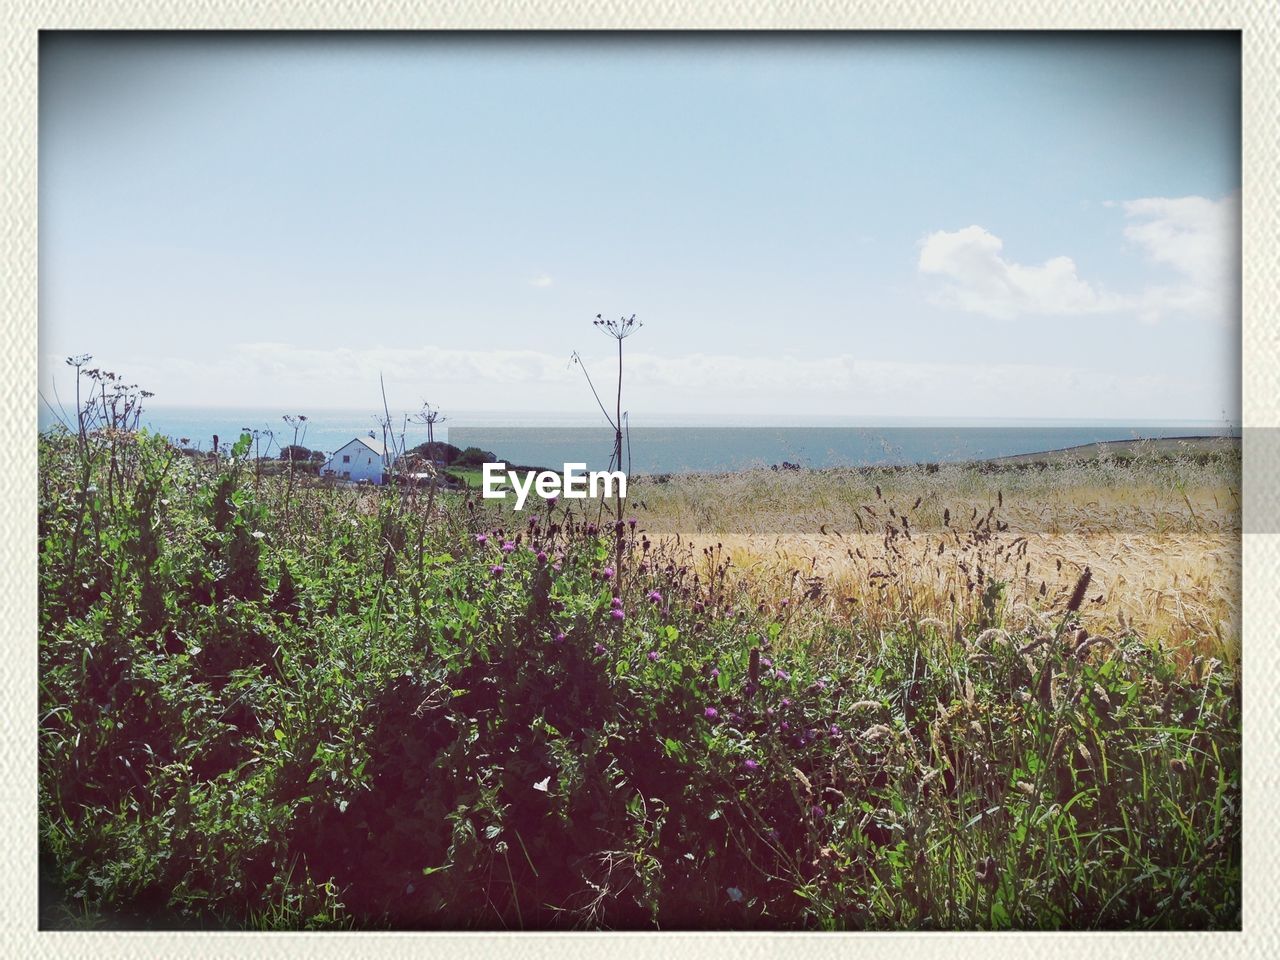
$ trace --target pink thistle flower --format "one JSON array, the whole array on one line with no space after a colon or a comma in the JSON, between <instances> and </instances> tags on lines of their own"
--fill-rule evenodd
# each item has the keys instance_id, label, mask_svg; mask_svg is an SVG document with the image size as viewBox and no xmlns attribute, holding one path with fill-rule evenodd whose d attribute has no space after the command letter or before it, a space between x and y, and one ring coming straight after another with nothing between
<instances>
[{"instance_id":1,"label":"pink thistle flower","mask_svg":"<svg viewBox=\"0 0 1280 960\"><path fill-rule=\"evenodd\" d=\"M655 650L650 650L647 655L648 660L652 662L656 662L659 658L659 653Z\"/></svg>"},{"instance_id":2,"label":"pink thistle flower","mask_svg":"<svg viewBox=\"0 0 1280 960\"><path fill-rule=\"evenodd\" d=\"M485 534L481 533L475 535L475 542L480 545L487 544L488 538Z\"/></svg>"},{"instance_id":3,"label":"pink thistle flower","mask_svg":"<svg viewBox=\"0 0 1280 960\"><path fill-rule=\"evenodd\" d=\"M516 548L515 544L509 540L502 543L501 549L504 554L511 554Z\"/></svg>"},{"instance_id":4,"label":"pink thistle flower","mask_svg":"<svg viewBox=\"0 0 1280 960\"><path fill-rule=\"evenodd\" d=\"M558 644L563 644L566 640L566 635L562 632L558 632L554 638L554 642Z\"/></svg>"},{"instance_id":5,"label":"pink thistle flower","mask_svg":"<svg viewBox=\"0 0 1280 960\"><path fill-rule=\"evenodd\" d=\"M610 580L614 577L615 573L614 568L608 566L603 569L602 573L605 580Z\"/></svg>"},{"instance_id":6,"label":"pink thistle flower","mask_svg":"<svg viewBox=\"0 0 1280 960\"><path fill-rule=\"evenodd\" d=\"M742 766L749 772L754 772L760 769L760 763L752 759L748 759L743 762Z\"/></svg>"},{"instance_id":7,"label":"pink thistle flower","mask_svg":"<svg viewBox=\"0 0 1280 960\"><path fill-rule=\"evenodd\" d=\"M620 608L616 608L611 611L611 616L613 620L621 622L621 621L625 620L625 612Z\"/></svg>"},{"instance_id":8,"label":"pink thistle flower","mask_svg":"<svg viewBox=\"0 0 1280 960\"><path fill-rule=\"evenodd\" d=\"M714 720L718 718L718 711L715 707L707 706L704 711L704 717L709 720Z\"/></svg>"},{"instance_id":9,"label":"pink thistle flower","mask_svg":"<svg viewBox=\"0 0 1280 960\"><path fill-rule=\"evenodd\" d=\"M647 596L650 602L656 605L662 603L663 598L661 592L655 589L650 592Z\"/></svg>"},{"instance_id":10,"label":"pink thistle flower","mask_svg":"<svg viewBox=\"0 0 1280 960\"><path fill-rule=\"evenodd\" d=\"M498 564L491 567L491 574L496 577L501 575L504 571L503 565Z\"/></svg>"},{"instance_id":11,"label":"pink thistle flower","mask_svg":"<svg viewBox=\"0 0 1280 960\"><path fill-rule=\"evenodd\" d=\"M594 652L598 655L602 655L606 652L606 648L601 643L597 642L593 648Z\"/></svg>"}]
</instances>

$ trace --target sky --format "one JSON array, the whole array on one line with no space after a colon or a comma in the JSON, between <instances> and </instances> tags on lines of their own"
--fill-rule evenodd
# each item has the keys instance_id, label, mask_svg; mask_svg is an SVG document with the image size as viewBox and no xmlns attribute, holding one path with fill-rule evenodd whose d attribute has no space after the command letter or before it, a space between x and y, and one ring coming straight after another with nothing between
<instances>
[{"instance_id":1,"label":"sky","mask_svg":"<svg viewBox=\"0 0 1280 960\"><path fill-rule=\"evenodd\" d=\"M638 424L646 414L1240 420L1240 68L1238 34L380 35L44 34L40 52L40 389L68 396L67 355L84 354L155 393L154 405L278 406L285 412L381 406L380 373L393 408L588 412L595 405L570 352L580 351L596 383L611 382L610 342L590 321L634 314L644 325L626 344L624 404Z\"/></svg>"}]
</instances>

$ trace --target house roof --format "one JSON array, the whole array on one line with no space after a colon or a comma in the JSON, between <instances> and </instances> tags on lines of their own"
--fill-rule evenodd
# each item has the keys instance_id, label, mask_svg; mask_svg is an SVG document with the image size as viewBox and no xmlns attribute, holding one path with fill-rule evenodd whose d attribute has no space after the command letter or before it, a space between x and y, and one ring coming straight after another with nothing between
<instances>
[{"instance_id":1,"label":"house roof","mask_svg":"<svg viewBox=\"0 0 1280 960\"><path fill-rule=\"evenodd\" d=\"M368 437L354 437L352 440L340 446L335 453L357 442L362 444L379 456L384 456L385 452L384 446L382 442Z\"/></svg>"}]
</instances>

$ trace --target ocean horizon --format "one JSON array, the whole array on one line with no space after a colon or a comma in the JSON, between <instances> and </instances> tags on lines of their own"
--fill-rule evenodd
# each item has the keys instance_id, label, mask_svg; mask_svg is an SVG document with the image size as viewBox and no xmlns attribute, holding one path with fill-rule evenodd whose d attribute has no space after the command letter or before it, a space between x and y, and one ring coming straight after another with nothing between
<instances>
[{"instance_id":1,"label":"ocean horizon","mask_svg":"<svg viewBox=\"0 0 1280 960\"><path fill-rule=\"evenodd\" d=\"M1104 441L1238 434L1238 427L1214 421L856 416L827 414L761 417L732 414L656 414L630 418L630 470L639 473L725 472L790 462L813 468L975 460L1040 452ZM446 415L435 427L435 438L461 447L476 446L510 462L555 468L567 462L585 462L592 470L606 467L614 434L599 415L578 412L462 411ZM277 411L259 407L169 406L144 408L140 426L200 450L211 450L214 434L225 444L247 430L260 432L262 455L277 456L281 447L295 442L294 430ZM300 445L329 454L357 436L384 438L379 414L369 409L313 410L295 439ZM410 448L427 440L427 427L392 414L396 445ZM40 430L53 429L61 418L42 408Z\"/></svg>"}]
</instances>

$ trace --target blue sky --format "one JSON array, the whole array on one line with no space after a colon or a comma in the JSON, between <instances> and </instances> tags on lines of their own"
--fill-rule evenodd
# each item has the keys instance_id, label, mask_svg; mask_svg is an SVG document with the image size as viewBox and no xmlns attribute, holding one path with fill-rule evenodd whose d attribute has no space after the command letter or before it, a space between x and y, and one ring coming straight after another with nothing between
<instances>
[{"instance_id":1,"label":"blue sky","mask_svg":"<svg viewBox=\"0 0 1280 960\"><path fill-rule=\"evenodd\" d=\"M286 410L377 404L381 370L395 406L566 411L591 405L568 353L580 349L603 379L608 342L589 325L594 314L637 314L646 327L630 342L627 403L637 418L652 413L1239 419L1239 58L1235 35L823 36L205 36L47 34L41 50L40 231L42 385L66 375L59 358L83 351L156 392L155 403L277 405Z\"/></svg>"}]
</instances>

